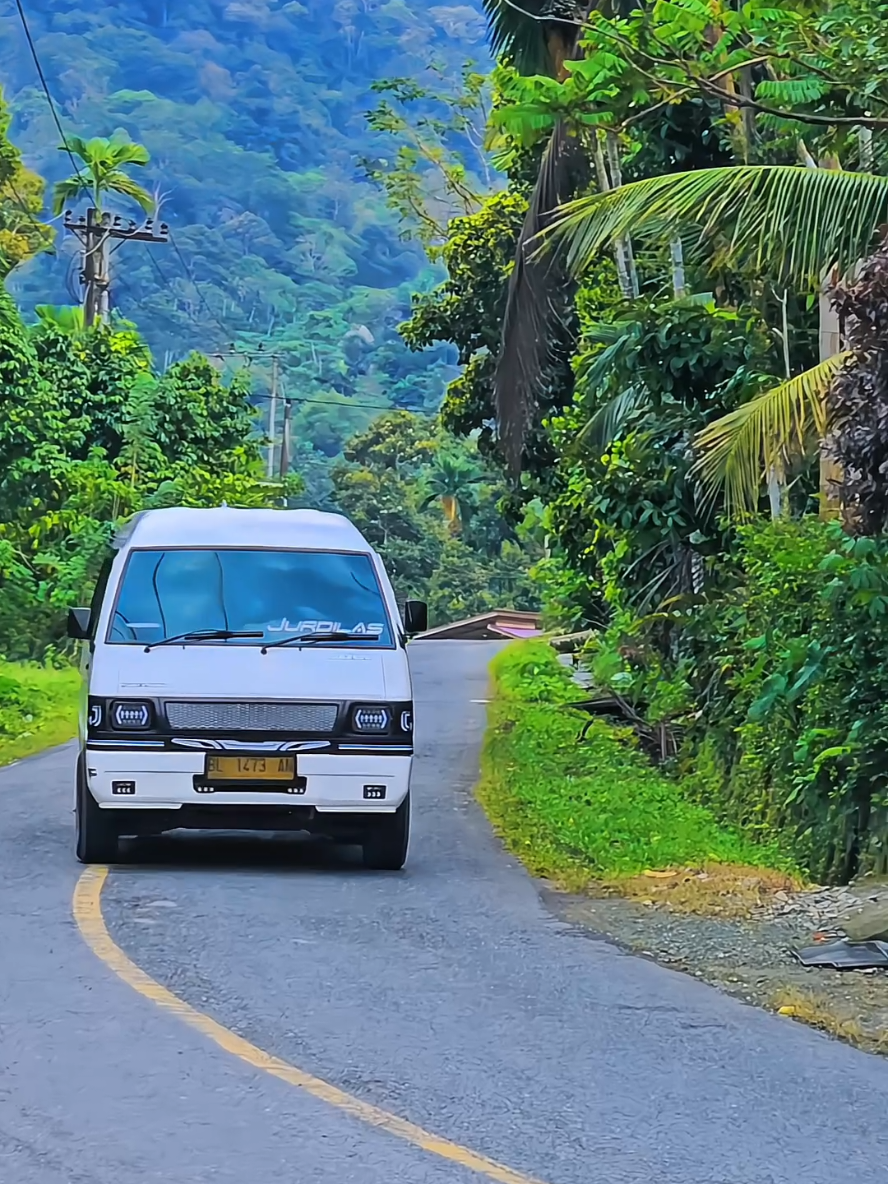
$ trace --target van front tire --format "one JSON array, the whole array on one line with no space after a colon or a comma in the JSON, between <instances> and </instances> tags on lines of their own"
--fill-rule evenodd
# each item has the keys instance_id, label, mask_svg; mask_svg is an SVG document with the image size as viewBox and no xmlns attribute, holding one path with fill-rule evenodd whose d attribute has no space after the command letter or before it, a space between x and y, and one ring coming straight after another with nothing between
<instances>
[{"instance_id":1,"label":"van front tire","mask_svg":"<svg viewBox=\"0 0 888 1184\"><path fill-rule=\"evenodd\" d=\"M410 793L392 815L384 815L373 819L362 841L363 865L369 869L385 871L396 871L402 869L406 861L409 842L410 822Z\"/></svg>"},{"instance_id":2,"label":"van front tire","mask_svg":"<svg viewBox=\"0 0 888 1184\"><path fill-rule=\"evenodd\" d=\"M88 788L82 756L78 759L76 777L76 854L79 861L85 864L98 864L113 863L117 857L119 840L116 822L111 812L101 810Z\"/></svg>"}]
</instances>

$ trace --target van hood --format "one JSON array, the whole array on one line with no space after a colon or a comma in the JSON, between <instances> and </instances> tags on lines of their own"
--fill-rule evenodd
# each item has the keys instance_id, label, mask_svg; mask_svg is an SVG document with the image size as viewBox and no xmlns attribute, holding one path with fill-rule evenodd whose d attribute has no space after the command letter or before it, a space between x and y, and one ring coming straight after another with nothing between
<instances>
[{"instance_id":1,"label":"van hood","mask_svg":"<svg viewBox=\"0 0 888 1184\"><path fill-rule=\"evenodd\" d=\"M95 653L90 678L90 693L102 696L207 699L387 699L401 679L387 677L387 671L396 672L394 663L403 664L403 655L397 651L308 648L285 648L262 653L258 646L233 646L191 645L159 647L146 653L142 646L103 646Z\"/></svg>"}]
</instances>

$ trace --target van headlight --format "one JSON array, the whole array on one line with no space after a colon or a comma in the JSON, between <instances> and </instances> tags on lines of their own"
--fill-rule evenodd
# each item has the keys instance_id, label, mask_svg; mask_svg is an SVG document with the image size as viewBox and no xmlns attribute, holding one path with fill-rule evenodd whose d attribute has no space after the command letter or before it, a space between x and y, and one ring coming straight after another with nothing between
<instances>
[{"instance_id":1,"label":"van headlight","mask_svg":"<svg viewBox=\"0 0 888 1184\"><path fill-rule=\"evenodd\" d=\"M369 733L382 733L388 730L391 720L391 711L387 706L375 705L357 706L353 711L352 716L353 727L356 732Z\"/></svg>"},{"instance_id":2,"label":"van headlight","mask_svg":"<svg viewBox=\"0 0 888 1184\"><path fill-rule=\"evenodd\" d=\"M148 702L136 700L119 700L111 704L109 714L110 723L113 728L121 730L146 730L152 722L152 706Z\"/></svg>"}]
</instances>

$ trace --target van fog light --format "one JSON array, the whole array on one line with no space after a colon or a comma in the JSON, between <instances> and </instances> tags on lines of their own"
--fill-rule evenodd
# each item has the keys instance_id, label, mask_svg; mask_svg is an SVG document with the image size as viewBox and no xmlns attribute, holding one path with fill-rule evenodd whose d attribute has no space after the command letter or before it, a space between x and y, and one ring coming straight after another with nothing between
<instances>
[{"instance_id":1,"label":"van fog light","mask_svg":"<svg viewBox=\"0 0 888 1184\"><path fill-rule=\"evenodd\" d=\"M356 708L353 715L353 722L355 730L362 732L383 732L387 730L390 720L390 713L387 707L367 707Z\"/></svg>"},{"instance_id":2,"label":"van fog light","mask_svg":"<svg viewBox=\"0 0 888 1184\"><path fill-rule=\"evenodd\" d=\"M386 798L386 785L363 785L363 798L366 800L381 800Z\"/></svg>"}]
</instances>

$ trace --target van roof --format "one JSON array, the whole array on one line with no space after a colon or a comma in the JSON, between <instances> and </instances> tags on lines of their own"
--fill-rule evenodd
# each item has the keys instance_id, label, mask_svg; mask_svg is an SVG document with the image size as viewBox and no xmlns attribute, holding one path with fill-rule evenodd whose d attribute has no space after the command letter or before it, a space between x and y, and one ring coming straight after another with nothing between
<instances>
[{"instance_id":1,"label":"van roof","mask_svg":"<svg viewBox=\"0 0 888 1184\"><path fill-rule=\"evenodd\" d=\"M371 553L373 549L353 524L342 515L306 509L294 510L243 509L226 507L206 509L177 507L145 511L136 515L118 536L117 547L238 546L298 548L325 550L343 550Z\"/></svg>"}]
</instances>

